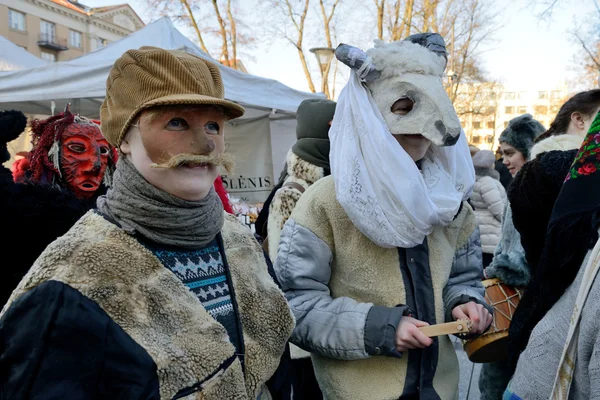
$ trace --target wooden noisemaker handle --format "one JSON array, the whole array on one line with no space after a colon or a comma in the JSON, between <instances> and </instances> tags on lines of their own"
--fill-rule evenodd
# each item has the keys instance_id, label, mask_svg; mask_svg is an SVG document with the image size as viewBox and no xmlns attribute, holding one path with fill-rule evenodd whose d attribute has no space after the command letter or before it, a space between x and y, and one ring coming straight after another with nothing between
<instances>
[{"instance_id":1,"label":"wooden noisemaker handle","mask_svg":"<svg viewBox=\"0 0 600 400\"><path fill-rule=\"evenodd\" d=\"M433 325L423 327L419 328L426 336L431 337L454 334L458 334L460 333L465 334L469 333L472 327L472 322L469 320L457 320L452 322Z\"/></svg>"}]
</instances>

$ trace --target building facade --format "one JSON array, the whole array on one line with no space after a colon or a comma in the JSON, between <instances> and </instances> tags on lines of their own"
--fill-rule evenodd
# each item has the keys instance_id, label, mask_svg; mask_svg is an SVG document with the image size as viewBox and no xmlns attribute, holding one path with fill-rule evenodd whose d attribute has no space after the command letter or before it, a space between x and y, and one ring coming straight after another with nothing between
<instances>
[{"instance_id":1,"label":"building facade","mask_svg":"<svg viewBox=\"0 0 600 400\"><path fill-rule=\"evenodd\" d=\"M568 86L564 84L558 87L535 90L522 90L510 88L496 83L485 83L473 85L465 85L461 87L454 103L458 115L469 142L482 149L495 150L498 146L498 139L503 130L507 127L510 120L522 114L529 113L545 127L549 127L563 103L569 98Z\"/></svg>"},{"instance_id":2,"label":"building facade","mask_svg":"<svg viewBox=\"0 0 600 400\"><path fill-rule=\"evenodd\" d=\"M47 61L65 61L75 58L104 46L109 43L118 40L143 27L144 23L141 19L128 4L124 4L95 8L90 8L75 0L0 0L0 35L33 54Z\"/></svg>"}]
</instances>

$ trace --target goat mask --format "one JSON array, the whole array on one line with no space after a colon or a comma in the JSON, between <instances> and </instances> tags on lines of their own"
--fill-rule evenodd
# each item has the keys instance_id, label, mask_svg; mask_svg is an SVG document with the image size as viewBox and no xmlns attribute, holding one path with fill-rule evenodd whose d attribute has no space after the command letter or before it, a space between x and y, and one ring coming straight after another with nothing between
<instances>
[{"instance_id":1,"label":"goat mask","mask_svg":"<svg viewBox=\"0 0 600 400\"><path fill-rule=\"evenodd\" d=\"M405 40L387 44L381 41L375 41L375 47L365 52L355 47L343 44L337 47L335 55L338 59L358 73L360 78L366 85L392 134L421 134L434 144L440 146L450 146L455 144L461 131L460 122L444 88L442 78L446 64L446 57L444 41L440 35L428 33L411 36ZM390 110L396 101L407 97L414 103L413 108L407 115L396 115Z\"/></svg>"},{"instance_id":2,"label":"goat mask","mask_svg":"<svg viewBox=\"0 0 600 400\"><path fill-rule=\"evenodd\" d=\"M386 248L399 247L407 248L420 245L436 226L446 226L452 222L463 200L469 197L475 180L474 170L465 136L453 108L440 80L445 66L445 52L440 44L441 37L431 34L417 39L418 44L407 41L385 44L377 41L375 47L366 53L354 47L341 44L336 51L336 57L353 69L350 79L340 95L333 123L329 132L331 145L330 160L337 198L351 220L362 233L378 245ZM392 134L421 134L433 143L418 167ZM402 116L391 113L391 107L396 101L407 96L414 102L413 110Z\"/></svg>"}]
</instances>

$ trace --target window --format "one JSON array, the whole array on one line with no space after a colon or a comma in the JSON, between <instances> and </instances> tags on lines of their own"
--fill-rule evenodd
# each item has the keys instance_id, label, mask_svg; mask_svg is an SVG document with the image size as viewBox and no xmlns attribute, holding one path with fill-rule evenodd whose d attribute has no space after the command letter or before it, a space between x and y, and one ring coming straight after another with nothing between
<instances>
[{"instance_id":1,"label":"window","mask_svg":"<svg viewBox=\"0 0 600 400\"><path fill-rule=\"evenodd\" d=\"M494 106L489 106L486 110L486 112L488 115L493 114L497 113L496 112L496 107Z\"/></svg>"},{"instance_id":2,"label":"window","mask_svg":"<svg viewBox=\"0 0 600 400\"><path fill-rule=\"evenodd\" d=\"M504 124L504 128L506 129L508 127L509 123L509 121L505 121Z\"/></svg>"},{"instance_id":3,"label":"window","mask_svg":"<svg viewBox=\"0 0 600 400\"><path fill-rule=\"evenodd\" d=\"M493 129L494 127L494 121L488 121L487 124L487 128L489 129Z\"/></svg>"},{"instance_id":4,"label":"window","mask_svg":"<svg viewBox=\"0 0 600 400\"><path fill-rule=\"evenodd\" d=\"M51 43L56 43L55 36L55 24L53 23L42 20L40 23L40 39L43 41Z\"/></svg>"},{"instance_id":5,"label":"window","mask_svg":"<svg viewBox=\"0 0 600 400\"><path fill-rule=\"evenodd\" d=\"M91 39L91 46L92 50L94 50L102 48L108 45L109 41L108 40L96 37Z\"/></svg>"},{"instance_id":6,"label":"window","mask_svg":"<svg viewBox=\"0 0 600 400\"><path fill-rule=\"evenodd\" d=\"M557 90L551 92L551 98L554 99L560 99L561 97L561 91Z\"/></svg>"},{"instance_id":7,"label":"window","mask_svg":"<svg viewBox=\"0 0 600 400\"><path fill-rule=\"evenodd\" d=\"M481 136L477 135L473 135L472 138L472 142L473 144L477 144L481 143Z\"/></svg>"},{"instance_id":8,"label":"window","mask_svg":"<svg viewBox=\"0 0 600 400\"><path fill-rule=\"evenodd\" d=\"M504 99L507 100L514 100L515 98L515 92L505 92L504 95Z\"/></svg>"},{"instance_id":9,"label":"window","mask_svg":"<svg viewBox=\"0 0 600 400\"><path fill-rule=\"evenodd\" d=\"M523 114L527 113L527 106L519 106L518 109L518 114Z\"/></svg>"},{"instance_id":10,"label":"window","mask_svg":"<svg viewBox=\"0 0 600 400\"><path fill-rule=\"evenodd\" d=\"M479 121L474 121L473 124L473 128L476 129L480 129L481 127L481 122Z\"/></svg>"},{"instance_id":11,"label":"window","mask_svg":"<svg viewBox=\"0 0 600 400\"><path fill-rule=\"evenodd\" d=\"M9 25L10 29L22 31L26 31L26 25L25 14L17 11L11 10L9 9L8 17L9 19Z\"/></svg>"},{"instance_id":12,"label":"window","mask_svg":"<svg viewBox=\"0 0 600 400\"><path fill-rule=\"evenodd\" d=\"M538 98L541 99L547 99L548 97L548 92L544 91L540 91L539 93L538 91Z\"/></svg>"},{"instance_id":13,"label":"window","mask_svg":"<svg viewBox=\"0 0 600 400\"><path fill-rule=\"evenodd\" d=\"M538 115L546 115L548 111L548 107L546 106L538 105L534 107L534 113Z\"/></svg>"},{"instance_id":14,"label":"window","mask_svg":"<svg viewBox=\"0 0 600 400\"><path fill-rule=\"evenodd\" d=\"M82 35L79 31L70 30L69 33L69 43L71 47L82 49Z\"/></svg>"},{"instance_id":15,"label":"window","mask_svg":"<svg viewBox=\"0 0 600 400\"><path fill-rule=\"evenodd\" d=\"M493 143L494 139L494 135L487 135L485 138L485 142L488 143Z\"/></svg>"},{"instance_id":16,"label":"window","mask_svg":"<svg viewBox=\"0 0 600 400\"><path fill-rule=\"evenodd\" d=\"M508 107L505 107L505 114L513 114L514 112L514 107L510 106L506 106Z\"/></svg>"},{"instance_id":17,"label":"window","mask_svg":"<svg viewBox=\"0 0 600 400\"><path fill-rule=\"evenodd\" d=\"M520 93L519 91L518 98L521 99L526 99L527 97L527 92L525 91L521 91Z\"/></svg>"},{"instance_id":18,"label":"window","mask_svg":"<svg viewBox=\"0 0 600 400\"><path fill-rule=\"evenodd\" d=\"M557 113L559 109L559 105L551 105L550 110L553 113Z\"/></svg>"},{"instance_id":19,"label":"window","mask_svg":"<svg viewBox=\"0 0 600 400\"><path fill-rule=\"evenodd\" d=\"M41 52L41 58L46 61L53 62L57 61L56 60L56 55L51 53Z\"/></svg>"}]
</instances>

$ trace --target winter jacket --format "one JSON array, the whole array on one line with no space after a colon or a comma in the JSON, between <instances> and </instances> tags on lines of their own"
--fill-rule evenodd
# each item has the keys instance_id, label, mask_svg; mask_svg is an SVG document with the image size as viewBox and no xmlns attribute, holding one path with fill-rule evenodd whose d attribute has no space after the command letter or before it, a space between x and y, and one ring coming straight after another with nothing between
<instances>
[{"instance_id":1,"label":"winter jacket","mask_svg":"<svg viewBox=\"0 0 600 400\"><path fill-rule=\"evenodd\" d=\"M410 351L404 356L395 349L395 330L402 316L410 313L416 318L435 324L451 320L451 310L458 305L473 300L485 305L483 298L481 250L475 216L466 202L450 226L436 228L421 245L408 249L382 248L373 243L355 227L336 198L333 179L327 176L316 183L303 195L283 229L279 250L274 269L298 323L290 341L311 352L316 377L326 399L396 399L403 395L419 395L423 398L455 399L458 395L458 361L449 336L439 336L428 349Z\"/></svg>"},{"instance_id":2,"label":"winter jacket","mask_svg":"<svg viewBox=\"0 0 600 400\"><path fill-rule=\"evenodd\" d=\"M483 253L493 254L496 247L500 241L502 220L503 215L507 199L505 190L499 180L499 173L493 169L487 168L476 167L476 181L470 201L479 225L480 230Z\"/></svg>"},{"instance_id":3,"label":"winter jacket","mask_svg":"<svg viewBox=\"0 0 600 400\"><path fill-rule=\"evenodd\" d=\"M530 279L530 271L525 257L525 253L521 243L520 235L514 226L510 204L507 202L503 218L501 238L499 243L494 252L494 257L492 262L484 271L486 278L496 278L509 285L514 286L522 287L526 286Z\"/></svg>"},{"instance_id":4,"label":"winter jacket","mask_svg":"<svg viewBox=\"0 0 600 400\"><path fill-rule=\"evenodd\" d=\"M530 159L533 160L540 154L546 152L559 150L564 151L576 149L579 149L584 139L584 136L573 134L565 134L561 135L557 135L551 136L535 144L531 150Z\"/></svg>"},{"instance_id":5,"label":"winter jacket","mask_svg":"<svg viewBox=\"0 0 600 400\"><path fill-rule=\"evenodd\" d=\"M237 355L225 329L203 307L196 296L139 241L94 211L90 211L65 234L46 249L19 285L3 310L0 325L0 394L3 399L39 398L50 399L270 399L265 383L275 371L294 322L283 295L269 276L261 248L246 229L231 216L227 216L219 240L230 282L234 304L237 308L242 331L244 355Z\"/></svg>"},{"instance_id":6,"label":"winter jacket","mask_svg":"<svg viewBox=\"0 0 600 400\"><path fill-rule=\"evenodd\" d=\"M300 185L305 191L314 183L325 176L324 169L308 162L302 159L290 150L287 155L286 162L289 176L285 181L280 189L276 193L270 205L267 229L268 235L269 251L269 255L272 261L276 259L280 236L284 225L290 216L300 197L303 193L288 183L294 183Z\"/></svg>"}]
</instances>

